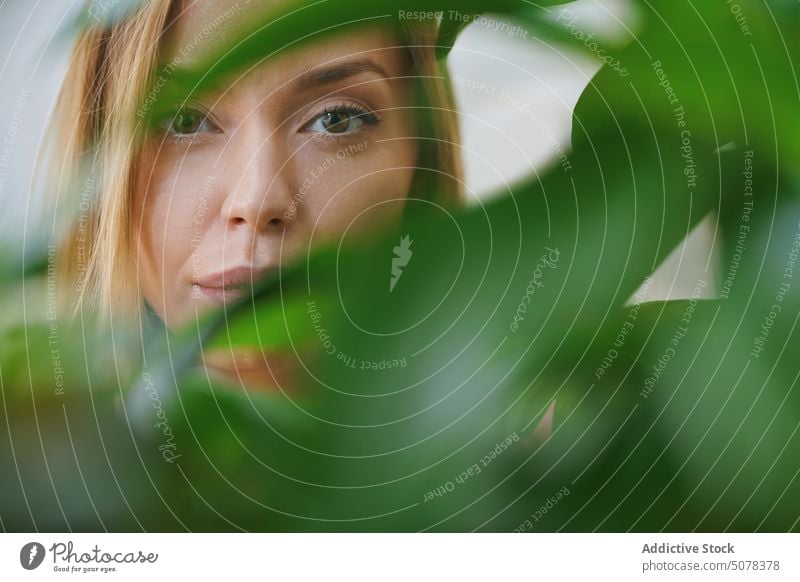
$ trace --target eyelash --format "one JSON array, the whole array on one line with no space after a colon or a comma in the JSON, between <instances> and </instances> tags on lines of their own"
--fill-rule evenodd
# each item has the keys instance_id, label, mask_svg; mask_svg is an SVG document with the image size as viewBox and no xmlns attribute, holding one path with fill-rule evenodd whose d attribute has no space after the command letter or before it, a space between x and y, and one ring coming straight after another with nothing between
<instances>
[{"instance_id":1,"label":"eyelash","mask_svg":"<svg viewBox=\"0 0 800 582\"><path fill-rule=\"evenodd\" d=\"M310 121L303 126L303 131L309 131L309 128L320 119L326 115L335 114L349 116L350 118L360 120L364 125L371 126L377 126L382 121L375 113L362 106L350 103L339 103L327 107ZM355 130L347 133L338 134L326 132L313 132L320 135L321 139L331 139L340 142L349 138L361 132L363 128L359 128Z\"/></svg>"},{"instance_id":2,"label":"eyelash","mask_svg":"<svg viewBox=\"0 0 800 582\"><path fill-rule=\"evenodd\" d=\"M191 115L199 119L198 124L207 124L211 126L211 131L217 133L220 131L217 125L211 118L209 113L201 109L189 106L185 106L179 108L171 115L163 119L159 125L165 132L168 136L171 143L176 144L187 144L197 140L199 136L207 132L198 131L183 134L175 132L172 127L180 115Z\"/></svg>"},{"instance_id":3,"label":"eyelash","mask_svg":"<svg viewBox=\"0 0 800 582\"><path fill-rule=\"evenodd\" d=\"M165 131L171 143L176 144L187 144L196 141L199 135L206 132L198 131L182 134L174 131L173 126L179 116L187 114L199 118L198 124L209 124L214 132L219 132L218 127L210 117L209 113L197 108L187 106L177 109L171 116L167 117L159 124ZM377 126L381 121L377 115L362 106L349 103L339 103L326 108L303 126L303 131L308 131L311 126L324 116L334 114L346 116L359 120L364 124L370 126ZM345 140L360 132L362 128L347 133L337 134L320 131L321 132L312 132L318 134L324 139L332 139L338 142Z\"/></svg>"}]
</instances>

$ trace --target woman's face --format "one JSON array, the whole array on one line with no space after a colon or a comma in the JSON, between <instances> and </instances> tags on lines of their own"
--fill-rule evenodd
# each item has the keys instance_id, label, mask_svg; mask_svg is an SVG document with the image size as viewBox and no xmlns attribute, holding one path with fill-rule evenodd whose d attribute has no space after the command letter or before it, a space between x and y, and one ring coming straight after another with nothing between
<instances>
[{"instance_id":1,"label":"woman's face","mask_svg":"<svg viewBox=\"0 0 800 582\"><path fill-rule=\"evenodd\" d=\"M251 283L322 240L334 241L400 216L411 185L417 153L412 105L413 95L406 52L391 33L374 27L323 39L261 63L230 78L223 90L202 95L159 124L159 131L146 141L137 169L133 215L140 286L143 297L170 327L194 319L195 314L240 298ZM201 38L209 50L208 26L229 6L211 0L196 2L181 14L163 44L164 60L190 66L205 54L196 47ZM248 15L242 11L214 30L215 39Z\"/></svg>"}]
</instances>

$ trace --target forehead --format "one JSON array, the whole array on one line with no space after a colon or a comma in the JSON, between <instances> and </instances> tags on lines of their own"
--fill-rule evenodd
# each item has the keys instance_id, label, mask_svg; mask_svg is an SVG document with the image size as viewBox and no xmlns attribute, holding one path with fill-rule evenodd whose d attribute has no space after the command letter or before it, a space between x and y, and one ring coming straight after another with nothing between
<instances>
[{"instance_id":1,"label":"forehead","mask_svg":"<svg viewBox=\"0 0 800 582\"><path fill-rule=\"evenodd\" d=\"M164 38L163 45L163 56L167 62L178 60L182 66L190 68L206 64L253 30L254 23L263 21L266 15L294 5L286 0L176 0L175 17ZM269 62L276 62L281 65L276 70L294 74L329 61L353 55L366 56L382 61L389 68L402 65L400 50L383 50L401 45L398 36L389 28L376 25L349 28L333 34L326 34L298 45L298 49L293 49L271 58Z\"/></svg>"}]
</instances>

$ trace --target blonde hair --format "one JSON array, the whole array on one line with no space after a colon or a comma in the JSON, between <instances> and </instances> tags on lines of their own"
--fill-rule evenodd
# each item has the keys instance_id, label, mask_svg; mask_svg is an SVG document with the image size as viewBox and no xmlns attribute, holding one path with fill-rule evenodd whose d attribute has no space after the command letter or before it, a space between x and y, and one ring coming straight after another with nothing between
<instances>
[{"instance_id":1,"label":"blonde hair","mask_svg":"<svg viewBox=\"0 0 800 582\"><path fill-rule=\"evenodd\" d=\"M132 205L137 155L145 132L144 121L136 114L156 79L161 40L175 9L174 0L150 0L130 14L108 25L96 21L83 31L74 50L61 91L54 120L55 150L61 161L57 190L71 220L67 224L57 261L60 280L77 292L68 294L75 313L90 305L101 315L136 313L141 306L135 292L136 282ZM435 202L450 208L458 207L463 201L462 172L458 148L459 134L452 90L443 64L436 57L436 27L417 24L402 27L423 103L417 103L420 116L420 167L430 171L416 171L414 191L434 193ZM81 178L94 193L91 205L77 199L77 183Z\"/></svg>"}]
</instances>

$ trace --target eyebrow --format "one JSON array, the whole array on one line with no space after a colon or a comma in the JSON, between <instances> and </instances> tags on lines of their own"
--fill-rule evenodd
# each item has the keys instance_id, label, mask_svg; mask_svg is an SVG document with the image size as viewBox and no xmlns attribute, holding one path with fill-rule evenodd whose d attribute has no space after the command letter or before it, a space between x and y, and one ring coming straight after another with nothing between
<instances>
[{"instance_id":1,"label":"eyebrow","mask_svg":"<svg viewBox=\"0 0 800 582\"><path fill-rule=\"evenodd\" d=\"M303 74L296 78L291 82L291 86L294 91L304 91L316 87L337 82L367 72L373 72L389 80L389 76L383 67L372 61L366 60L353 60L337 64L327 67L316 68Z\"/></svg>"},{"instance_id":2,"label":"eyebrow","mask_svg":"<svg viewBox=\"0 0 800 582\"><path fill-rule=\"evenodd\" d=\"M317 67L298 76L289 83L290 89L295 92L302 92L349 78L368 72L376 73L388 82L392 79L383 67L370 59L355 59L341 62L325 67ZM166 73L171 77L176 77L193 74L194 70L189 68L173 67L165 68ZM181 97L173 100L179 104L185 101L186 97L181 92Z\"/></svg>"}]
</instances>

